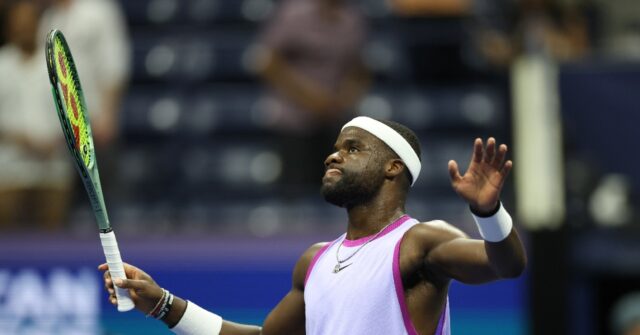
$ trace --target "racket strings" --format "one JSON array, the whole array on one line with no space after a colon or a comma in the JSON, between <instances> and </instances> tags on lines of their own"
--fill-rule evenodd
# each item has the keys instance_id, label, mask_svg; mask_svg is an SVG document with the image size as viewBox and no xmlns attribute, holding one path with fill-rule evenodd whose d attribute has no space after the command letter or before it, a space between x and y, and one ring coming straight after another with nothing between
<instances>
[{"instance_id":1,"label":"racket strings","mask_svg":"<svg viewBox=\"0 0 640 335\"><path fill-rule=\"evenodd\" d=\"M77 81L78 77L76 72L75 67L68 57L68 52L66 47L60 39L56 38L54 45L54 53L58 56L53 58L57 60L56 70L62 92L62 98L64 106L64 112L70 124L75 142L75 147L79 153L85 166L90 167L92 160L92 146L88 120L86 119L85 108L81 99L81 92L78 91L80 86Z\"/></svg>"}]
</instances>

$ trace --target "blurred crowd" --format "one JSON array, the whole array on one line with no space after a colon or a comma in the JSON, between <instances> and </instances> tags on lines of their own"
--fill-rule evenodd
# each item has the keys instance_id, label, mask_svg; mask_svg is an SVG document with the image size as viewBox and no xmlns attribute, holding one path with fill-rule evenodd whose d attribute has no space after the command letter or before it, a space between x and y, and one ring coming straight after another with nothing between
<instances>
[{"instance_id":1,"label":"blurred crowd","mask_svg":"<svg viewBox=\"0 0 640 335\"><path fill-rule=\"evenodd\" d=\"M262 80L266 93L260 118L283 161L281 174L287 185L315 184L322 170L322 160L330 149L337 127L357 113L356 108L377 78L372 72L376 64L365 55L370 27L381 22L368 23L372 8L386 7L389 12L387 21L397 25L396 37L417 45L410 51L409 77L420 80L419 73L431 62L433 68L424 75L447 81L463 66L476 73L506 72L519 55L537 54L562 63L597 58L640 59L640 10L633 0L602 1L598 0L450 0L444 1L422 0L355 1L333 0L286 0L274 2L264 0L272 8L255 34L257 45L252 61L257 80ZM44 35L52 28L62 29L69 41L79 68L89 109L104 182L117 184L116 159L119 145L120 117L132 66L133 48L126 13L119 2L110 0L4 0L0 2L2 20L0 68L3 79L0 86L0 227L20 226L18 222L44 226L53 229L62 227L71 204L81 191L63 148L46 77L43 54ZM446 46L424 47L419 41L424 22L452 21L461 23L460 41L453 52Z\"/></svg>"},{"instance_id":2,"label":"blurred crowd","mask_svg":"<svg viewBox=\"0 0 640 335\"><path fill-rule=\"evenodd\" d=\"M129 67L130 47L127 35L125 18L117 3L109 1L52 0L48 1L2 1L3 45L0 51L0 72L3 78L0 84L0 184L0 227L9 228L42 226L50 231L62 227L70 205L75 181L71 161L63 143L44 64L44 45L46 34L53 28L62 29L72 47L74 58L81 71L83 88L93 124L93 134L96 146L104 157L116 146L118 134L118 116L122 96L125 91ZM104 160L108 172L110 157Z\"/></svg>"}]
</instances>

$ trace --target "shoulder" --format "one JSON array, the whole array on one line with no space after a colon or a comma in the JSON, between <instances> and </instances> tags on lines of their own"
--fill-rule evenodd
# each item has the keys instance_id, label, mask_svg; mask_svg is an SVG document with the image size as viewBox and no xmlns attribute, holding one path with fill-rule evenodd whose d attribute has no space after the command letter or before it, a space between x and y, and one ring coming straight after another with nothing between
<instances>
[{"instance_id":1,"label":"shoulder","mask_svg":"<svg viewBox=\"0 0 640 335\"><path fill-rule=\"evenodd\" d=\"M459 229L447 222L442 220L432 220L434 221L423 222L416 224L406 232L403 238L403 244L409 243L424 250L428 250L443 242L459 238L466 238L469 236Z\"/></svg>"},{"instance_id":2,"label":"shoulder","mask_svg":"<svg viewBox=\"0 0 640 335\"><path fill-rule=\"evenodd\" d=\"M329 242L318 242L320 243L316 243L311 246L303 253L298 262L302 262L307 264L307 266L308 266L315 256L320 250L326 246L328 246Z\"/></svg>"},{"instance_id":3,"label":"shoulder","mask_svg":"<svg viewBox=\"0 0 640 335\"><path fill-rule=\"evenodd\" d=\"M295 266L293 276L293 281L295 286L301 289L304 287L304 284L309 267L314 258L322 248L328 246L329 242L321 242L312 245L304 252L298 260Z\"/></svg>"}]
</instances>

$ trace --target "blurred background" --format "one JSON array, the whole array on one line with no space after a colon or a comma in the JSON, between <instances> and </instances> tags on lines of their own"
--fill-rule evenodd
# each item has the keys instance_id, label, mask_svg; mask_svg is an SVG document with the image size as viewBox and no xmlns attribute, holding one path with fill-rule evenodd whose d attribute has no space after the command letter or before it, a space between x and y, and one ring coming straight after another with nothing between
<instances>
[{"instance_id":1,"label":"blurred background","mask_svg":"<svg viewBox=\"0 0 640 335\"><path fill-rule=\"evenodd\" d=\"M451 284L452 331L456 334L640 334L640 188L637 127L640 121L640 5L637 0L280 0L0 0L0 334L168 334L163 325L136 312L118 313L107 301L97 267L103 260L95 222L84 191L65 148L49 90L43 46L47 31L60 28L67 38L77 64L89 106L105 198L125 261L141 266L163 286L233 321L259 323L290 287L291 270L298 256L313 242L333 240L346 229L346 213L323 202L318 190L325 160L342 124L355 115L390 118L416 130L423 144L423 176L411 191L407 212L420 220L445 219L477 238L478 234L465 204L450 189L446 165L451 158L466 166L474 138L492 136L510 145L516 167L502 198L526 241L530 265L522 278L480 286Z\"/></svg>"}]
</instances>

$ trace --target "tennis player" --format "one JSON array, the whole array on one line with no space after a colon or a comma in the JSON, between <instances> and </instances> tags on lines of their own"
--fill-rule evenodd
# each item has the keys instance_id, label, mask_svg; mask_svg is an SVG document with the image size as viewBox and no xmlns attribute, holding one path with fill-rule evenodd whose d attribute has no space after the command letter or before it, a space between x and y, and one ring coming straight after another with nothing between
<instances>
[{"instance_id":1,"label":"tennis player","mask_svg":"<svg viewBox=\"0 0 640 335\"><path fill-rule=\"evenodd\" d=\"M233 323L176 296L157 285L149 275L134 266L125 265L128 280L116 280L116 286L129 289L138 310L163 321L177 334L280 334L341 335L351 334L384 335L407 334L450 334L448 291L451 278L464 283L479 284L505 278L515 278L523 272L526 264L525 251L509 215L498 199L506 178L512 167L512 162L506 159L507 147L489 138L485 146L480 138L475 140L472 159L465 174L461 176L456 161L450 161L448 167L453 188L469 205L483 240L471 239L455 227L443 221L420 222L405 213L405 203L408 191L419 177L421 166L419 143L415 134L405 126L389 121L380 121L366 117L357 117L344 126L335 143L335 151L325 159L326 172L322 180L322 193L327 202L347 209L348 221L347 232L332 242L313 245L300 257L293 271L292 289L270 313L261 327ZM111 279L105 271L105 285L112 303L116 303ZM106 265L100 265L99 270L107 271Z\"/></svg>"}]
</instances>

